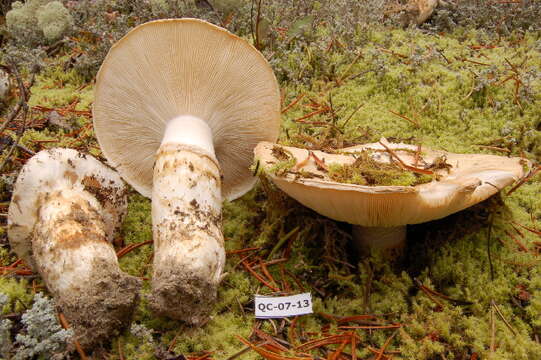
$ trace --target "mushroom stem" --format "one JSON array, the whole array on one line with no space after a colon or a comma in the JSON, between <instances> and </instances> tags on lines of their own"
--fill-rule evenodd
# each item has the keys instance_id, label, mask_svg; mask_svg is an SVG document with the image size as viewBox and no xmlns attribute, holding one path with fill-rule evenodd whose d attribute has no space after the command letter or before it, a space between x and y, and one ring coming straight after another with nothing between
<instances>
[{"instance_id":1,"label":"mushroom stem","mask_svg":"<svg viewBox=\"0 0 541 360\"><path fill-rule=\"evenodd\" d=\"M369 227L357 225L353 225L353 237L357 246L361 251L367 249L383 251L392 251L396 250L400 251L405 246L406 234L406 226L382 227Z\"/></svg>"},{"instance_id":2,"label":"mushroom stem","mask_svg":"<svg viewBox=\"0 0 541 360\"><path fill-rule=\"evenodd\" d=\"M220 169L214 154L211 131L205 123L198 119L190 116L174 119L168 126L157 155L153 178L152 207L154 247L154 272L152 280L153 295L150 303L157 313L198 325L206 319L216 297L217 289L224 266L225 260L224 240L221 230L221 207L222 201L221 190Z\"/></svg>"},{"instance_id":3,"label":"mushroom stem","mask_svg":"<svg viewBox=\"0 0 541 360\"><path fill-rule=\"evenodd\" d=\"M34 239L32 243L33 255L37 269L73 328L78 340L82 346L88 348L105 339L128 323L137 300L137 294L140 284L139 280L120 271L116 254L113 248L106 238L104 221L101 215L103 209L94 196L83 190L72 190L64 189L51 192L42 198L34 233Z\"/></svg>"}]
</instances>

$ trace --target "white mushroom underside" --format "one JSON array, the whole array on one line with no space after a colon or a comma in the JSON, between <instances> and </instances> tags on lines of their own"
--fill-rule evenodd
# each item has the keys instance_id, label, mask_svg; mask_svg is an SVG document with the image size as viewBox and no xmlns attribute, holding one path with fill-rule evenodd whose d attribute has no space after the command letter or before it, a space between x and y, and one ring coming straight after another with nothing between
<instances>
[{"instance_id":1,"label":"white mushroom underside","mask_svg":"<svg viewBox=\"0 0 541 360\"><path fill-rule=\"evenodd\" d=\"M93 118L96 135L104 154L125 180L144 196L151 197L153 185L153 167L159 147L163 142L163 134L170 120L179 115L190 114L206 121L212 130L215 152L221 166L222 180L222 196L230 200L240 197L254 186L256 180L249 171L253 149L259 141L274 141L278 135L280 119L280 97L279 86L269 65L261 54L246 41L231 34L226 30L197 19L168 19L146 23L135 28L112 47L97 75L93 108Z\"/></svg>"}]
</instances>

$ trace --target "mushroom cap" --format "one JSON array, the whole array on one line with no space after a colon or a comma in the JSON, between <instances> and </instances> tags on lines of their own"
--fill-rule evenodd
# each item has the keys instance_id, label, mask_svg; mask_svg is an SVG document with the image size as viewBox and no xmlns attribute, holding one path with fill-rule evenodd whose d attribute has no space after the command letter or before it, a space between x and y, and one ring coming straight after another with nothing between
<instances>
[{"instance_id":1,"label":"mushroom cap","mask_svg":"<svg viewBox=\"0 0 541 360\"><path fill-rule=\"evenodd\" d=\"M60 148L55 148L41 151L28 160L22 169L16 181L8 212L8 236L12 250L30 266L35 266L32 257L32 239L35 225L39 217L39 209L47 199L48 195L59 190L66 189L86 191L96 197L96 204L100 208L105 227L105 233L109 241L113 240L114 235L118 230L127 209L127 192L125 184L117 173L90 155L86 155L72 149Z\"/></svg>"},{"instance_id":2,"label":"mushroom cap","mask_svg":"<svg viewBox=\"0 0 541 360\"><path fill-rule=\"evenodd\" d=\"M178 116L189 115L205 120L212 132L215 152L223 174L222 195L231 200L241 196L254 186L256 179L249 170L255 145L261 141L275 141L278 135L280 120L280 102L279 87L271 67L260 53L246 41L221 28L198 19L170 19L149 22L134 28L111 48L102 65L97 76L93 109L94 126L102 151L109 161L136 190L149 198L152 192L153 168L157 151L161 143L167 122Z\"/></svg>"},{"instance_id":3,"label":"mushroom cap","mask_svg":"<svg viewBox=\"0 0 541 360\"><path fill-rule=\"evenodd\" d=\"M319 169L312 158L307 161L309 150L291 147L281 146L295 156L298 166L303 170L322 177L305 178L290 172L282 176L278 176L268 171L278 161L273 155L273 147L278 145L262 141L255 149L255 157L268 176L279 188L304 205L327 217L357 225L386 227L420 223L441 218L466 208L486 199L508 185L524 176L525 159L479 154L456 154L422 148L422 159L430 164L438 157L445 156L448 164L452 165L448 172L443 169L435 171L442 178L427 183L414 186L368 186L336 182L329 179L325 171ZM380 143L373 143L337 150L337 154L330 154L320 151L313 151L315 156L328 164L334 163L351 164L355 161L353 154L364 149L373 149L377 151L374 156L377 161L389 162L390 155ZM414 165L417 146L404 144L386 144L408 165Z\"/></svg>"}]
</instances>

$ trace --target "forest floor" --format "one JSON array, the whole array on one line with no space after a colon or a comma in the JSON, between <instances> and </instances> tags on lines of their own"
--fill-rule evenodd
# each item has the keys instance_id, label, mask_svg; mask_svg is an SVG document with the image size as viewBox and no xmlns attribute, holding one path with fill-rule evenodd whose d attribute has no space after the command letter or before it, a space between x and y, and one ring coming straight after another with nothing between
<instances>
[{"instance_id":1,"label":"forest floor","mask_svg":"<svg viewBox=\"0 0 541 360\"><path fill-rule=\"evenodd\" d=\"M175 16L198 16L225 27L257 46L271 63L282 90L282 122L279 143L319 149L338 148L353 144L377 142L380 138L459 153L477 153L522 157L532 161L531 175L519 187L508 188L484 202L443 219L408 227L407 246L402 261L392 262L377 254L361 256L351 248L351 225L332 221L306 208L277 189L263 176L256 187L238 200L224 203L223 226L227 256L226 272L209 322L198 328L152 314L147 303L153 254L150 201L131 189L127 216L115 244L122 270L143 280L142 296L131 326L94 353L96 359L312 359L525 359L541 359L541 177L538 172L541 155L541 35L538 18L528 19L520 4L477 1L457 12L440 8L425 26L403 26L399 19L345 0L328 7L316 1L285 2L215 1L211 7L175 8ZM91 113L95 72L110 45L134 25L167 15L159 0L131 7L127 1L102 1L102 8L85 9L81 3L65 2L74 19L72 31L54 43L25 44L4 28L0 64L10 71L11 90L1 107L0 204L0 292L8 297L0 311L0 321L9 320L9 328L0 328L0 357L29 358L22 355L27 343L17 341L17 334L29 334L20 318L31 306L36 293L48 294L41 279L12 254L7 236L7 215L13 184L22 166L36 151L56 147L71 147L105 161L93 132ZM291 318L264 320L254 318L254 295L294 294L303 292L312 293L314 314ZM77 353L58 352L34 353L41 358L77 358ZM534 10L540 12L541 3L533 1Z\"/></svg>"}]
</instances>

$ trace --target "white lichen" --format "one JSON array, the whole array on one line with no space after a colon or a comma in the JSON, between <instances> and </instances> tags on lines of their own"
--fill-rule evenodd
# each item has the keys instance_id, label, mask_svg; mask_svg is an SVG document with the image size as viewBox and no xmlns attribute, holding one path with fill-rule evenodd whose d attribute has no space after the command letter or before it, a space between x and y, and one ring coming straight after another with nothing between
<instances>
[{"instance_id":1,"label":"white lichen","mask_svg":"<svg viewBox=\"0 0 541 360\"><path fill-rule=\"evenodd\" d=\"M34 298L34 303L31 309L25 312L22 316L21 321L26 331L17 335L15 344L17 351L13 359L18 360L31 359L37 356L48 359L59 359L64 358L67 346L73 335L73 331L70 329L66 330L61 328L57 319L54 302L50 299L38 293Z\"/></svg>"},{"instance_id":2,"label":"white lichen","mask_svg":"<svg viewBox=\"0 0 541 360\"><path fill-rule=\"evenodd\" d=\"M6 319L2 319L1 317L3 313L3 309L9 304L9 297L1 292L0 295L0 357L4 357L7 358L12 347L10 336L10 332L12 324L10 320Z\"/></svg>"},{"instance_id":3,"label":"white lichen","mask_svg":"<svg viewBox=\"0 0 541 360\"><path fill-rule=\"evenodd\" d=\"M73 25L73 19L71 15L61 2L57 1L43 0L30 0L24 3L17 1L12 4L12 9L6 15L6 24L8 32L17 40L30 46L42 43L50 43L60 39L69 32Z\"/></svg>"}]
</instances>

